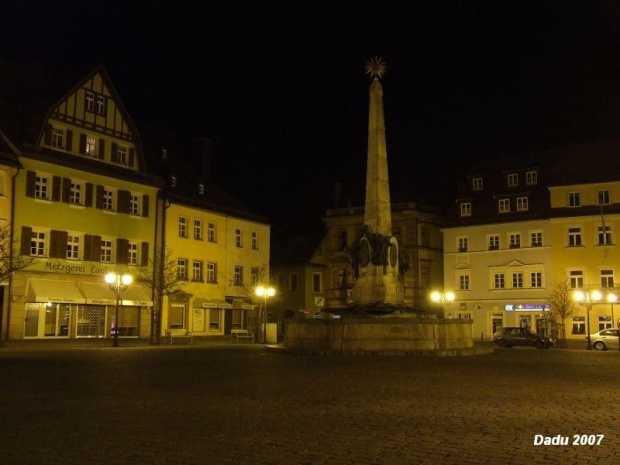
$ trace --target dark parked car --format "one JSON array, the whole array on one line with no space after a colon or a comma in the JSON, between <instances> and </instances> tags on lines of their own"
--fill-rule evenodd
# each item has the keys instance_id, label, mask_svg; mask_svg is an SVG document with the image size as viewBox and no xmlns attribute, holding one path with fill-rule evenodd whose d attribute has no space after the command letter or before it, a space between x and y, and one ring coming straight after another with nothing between
<instances>
[{"instance_id":1,"label":"dark parked car","mask_svg":"<svg viewBox=\"0 0 620 465\"><path fill-rule=\"evenodd\" d=\"M500 347L510 348L514 346L530 346L535 347L538 349L547 349L555 344L555 340L545 336L542 336L534 332L527 328L515 327L504 327L497 331L493 336L493 341Z\"/></svg>"}]
</instances>

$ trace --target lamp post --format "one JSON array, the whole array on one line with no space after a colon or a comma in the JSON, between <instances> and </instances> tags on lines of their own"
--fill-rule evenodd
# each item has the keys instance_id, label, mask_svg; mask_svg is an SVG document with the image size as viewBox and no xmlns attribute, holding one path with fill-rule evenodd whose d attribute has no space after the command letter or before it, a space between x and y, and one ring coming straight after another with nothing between
<instances>
[{"instance_id":1,"label":"lamp post","mask_svg":"<svg viewBox=\"0 0 620 465\"><path fill-rule=\"evenodd\" d=\"M115 320L114 336L113 347L118 347L119 318L119 313L120 293L126 290L133 280L132 276L128 274L121 275L112 272L105 275L105 282L109 284L111 290L115 292L116 297Z\"/></svg>"},{"instance_id":2,"label":"lamp post","mask_svg":"<svg viewBox=\"0 0 620 465\"><path fill-rule=\"evenodd\" d=\"M607 295L607 300L611 305L611 316L612 328L615 323L614 322L614 303L616 303L618 299L617 295L616 294L612 292Z\"/></svg>"},{"instance_id":3,"label":"lamp post","mask_svg":"<svg viewBox=\"0 0 620 465\"><path fill-rule=\"evenodd\" d=\"M275 294L275 289L272 287L268 287L258 286L255 290L255 294L259 297L263 297L263 314L262 323L263 325L262 330L262 334L263 344L267 343L266 342L266 334L267 312L267 301L269 297L273 297Z\"/></svg>"},{"instance_id":4,"label":"lamp post","mask_svg":"<svg viewBox=\"0 0 620 465\"><path fill-rule=\"evenodd\" d=\"M576 291L573 296L576 301L586 306L586 350L592 350L591 340L590 335L590 313L593 304L601 300L602 296L601 292L597 290L591 290L586 292Z\"/></svg>"},{"instance_id":5,"label":"lamp post","mask_svg":"<svg viewBox=\"0 0 620 465\"><path fill-rule=\"evenodd\" d=\"M443 318L446 318L446 308L447 304L453 302L455 299L455 294L452 292L445 292L433 291L430 296L432 301L437 303L441 303L443 307Z\"/></svg>"}]
</instances>

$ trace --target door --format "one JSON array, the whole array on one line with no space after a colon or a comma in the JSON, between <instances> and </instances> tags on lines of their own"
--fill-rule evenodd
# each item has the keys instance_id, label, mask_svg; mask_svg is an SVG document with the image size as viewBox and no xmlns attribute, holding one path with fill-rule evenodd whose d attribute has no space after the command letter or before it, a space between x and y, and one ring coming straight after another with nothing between
<instances>
[{"instance_id":1,"label":"door","mask_svg":"<svg viewBox=\"0 0 620 465\"><path fill-rule=\"evenodd\" d=\"M32 337L38 337L39 319L40 311L37 307L37 309L26 309L25 324L25 329L24 336L25 338Z\"/></svg>"}]
</instances>

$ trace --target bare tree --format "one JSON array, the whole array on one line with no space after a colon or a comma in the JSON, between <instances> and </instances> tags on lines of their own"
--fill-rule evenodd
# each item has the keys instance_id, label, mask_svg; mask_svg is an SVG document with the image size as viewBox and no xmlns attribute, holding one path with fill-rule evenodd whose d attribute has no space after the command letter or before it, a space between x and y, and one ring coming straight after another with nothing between
<instances>
[{"instance_id":1,"label":"bare tree","mask_svg":"<svg viewBox=\"0 0 620 465\"><path fill-rule=\"evenodd\" d=\"M566 347L566 341L565 320L571 316L572 316L576 309L576 304L572 296L572 289L569 281L567 278L563 281L559 282L555 284L550 297L548 300L550 305L550 320L554 323L560 322L558 341L559 343L559 347Z\"/></svg>"},{"instance_id":2,"label":"bare tree","mask_svg":"<svg viewBox=\"0 0 620 465\"><path fill-rule=\"evenodd\" d=\"M171 250L165 248L163 254L159 253L155 254L154 259L150 259L148 265L141 270L138 280L153 290L154 300L155 300L151 315L151 331L150 340L151 344L159 344L161 341L161 327L160 320L163 308L163 297L171 294L181 289L188 281L184 279L179 279L176 260L173 257Z\"/></svg>"}]
</instances>

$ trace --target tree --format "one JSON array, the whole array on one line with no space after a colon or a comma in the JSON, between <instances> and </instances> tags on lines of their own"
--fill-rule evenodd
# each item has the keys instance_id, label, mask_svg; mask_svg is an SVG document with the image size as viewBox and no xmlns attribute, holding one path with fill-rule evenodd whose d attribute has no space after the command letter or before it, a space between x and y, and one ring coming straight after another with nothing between
<instances>
[{"instance_id":1,"label":"tree","mask_svg":"<svg viewBox=\"0 0 620 465\"><path fill-rule=\"evenodd\" d=\"M572 289L569 281L566 277L565 281L557 282L554 286L551 296L548 300L550 305L550 320L554 323L560 322L558 342L559 347L566 347L565 320L571 316L572 316L576 309L576 304L572 296Z\"/></svg>"},{"instance_id":2,"label":"tree","mask_svg":"<svg viewBox=\"0 0 620 465\"><path fill-rule=\"evenodd\" d=\"M154 300L151 316L151 333L150 340L151 344L160 344L161 340L161 327L160 320L163 308L163 297L171 294L181 289L182 286L187 283L187 280L179 279L177 269L177 264L170 250L165 248L163 254L159 253L155 254L154 259L149 259L148 266L143 268L139 275L138 280L153 290Z\"/></svg>"}]
</instances>

